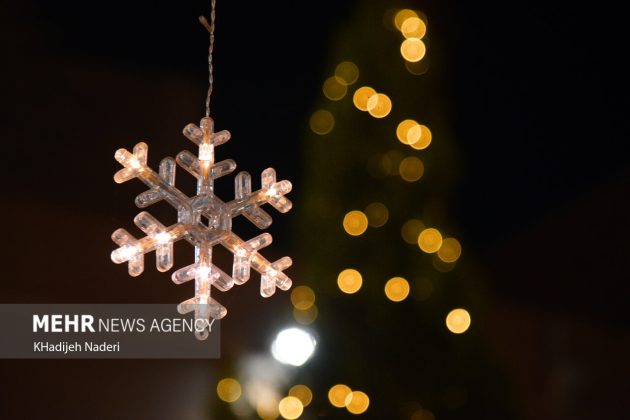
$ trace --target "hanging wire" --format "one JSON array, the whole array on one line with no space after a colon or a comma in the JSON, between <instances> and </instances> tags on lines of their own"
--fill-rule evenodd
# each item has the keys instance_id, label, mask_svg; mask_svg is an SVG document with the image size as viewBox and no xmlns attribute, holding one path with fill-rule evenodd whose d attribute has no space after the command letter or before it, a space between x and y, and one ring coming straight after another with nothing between
<instances>
[{"instance_id":1,"label":"hanging wire","mask_svg":"<svg viewBox=\"0 0 630 420\"><path fill-rule=\"evenodd\" d=\"M215 18L216 0L212 0L211 3L210 24L207 20L203 15L199 16L199 20L202 25L206 28L210 35L210 40L208 54L208 70L209 76L208 80L209 82L207 95L205 104L206 108L206 117L210 117L210 101L213 89L213 52L214 46Z\"/></svg>"}]
</instances>

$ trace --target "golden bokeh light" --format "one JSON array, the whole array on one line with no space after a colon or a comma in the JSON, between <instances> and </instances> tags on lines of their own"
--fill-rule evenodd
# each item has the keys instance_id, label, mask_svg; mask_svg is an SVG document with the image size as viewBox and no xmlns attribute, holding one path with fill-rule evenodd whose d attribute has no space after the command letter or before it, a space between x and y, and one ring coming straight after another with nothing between
<instances>
[{"instance_id":1,"label":"golden bokeh light","mask_svg":"<svg viewBox=\"0 0 630 420\"><path fill-rule=\"evenodd\" d=\"M388 299L394 302L398 302L402 301L407 298L409 294L410 288L409 284L407 280L401 277L394 277L387 281L385 288L385 293Z\"/></svg>"},{"instance_id":2,"label":"golden bokeh light","mask_svg":"<svg viewBox=\"0 0 630 420\"><path fill-rule=\"evenodd\" d=\"M349 61L344 61L337 66L335 70L335 76L339 78L344 84L349 85L353 84L358 80L359 74L359 70L357 66L353 62Z\"/></svg>"},{"instance_id":3,"label":"golden bokeh light","mask_svg":"<svg viewBox=\"0 0 630 420\"><path fill-rule=\"evenodd\" d=\"M350 413L355 414L362 414L368 409L369 405L369 397L364 392L360 391L353 391L346 397L345 404L346 408Z\"/></svg>"},{"instance_id":4,"label":"golden bokeh light","mask_svg":"<svg viewBox=\"0 0 630 420\"><path fill-rule=\"evenodd\" d=\"M432 264L435 269L440 272L445 273L452 271L455 267L456 266L456 262L445 262L439 258L439 257L436 252L433 256L432 260Z\"/></svg>"},{"instance_id":5,"label":"golden bokeh light","mask_svg":"<svg viewBox=\"0 0 630 420\"><path fill-rule=\"evenodd\" d=\"M273 420L278 418L279 414L279 401L275 398L269 396L266 398L262 398L257 401L256 406L256 411L259 417L264 420Z\"/></svg>"},{"instance_id":6,"label":"golden bokeh light","mask_svg":"<svg viewBox=\"0 0 630 420\"><path fill-rule=\"evenodd\" d=\"M401 32L405 38L415 38L419 39L423 38L426 33L426 26L425 22L418 17L413 16L404 20L400 28Z\"/></svg>"},{"instance_id":7,"label":"golden bokeh light","mask_svg":"<svg viewBox=\"0 0 630 420\"><path fill-rule=\"evenodd\" d=\"M449 330L450 331L455 334L459 334L463 333L468 330L471 324L471 319L470 315L468 311L462 308L456 308L449 312L446 318L446 325Z\"/></svg>"},{"instance_id":8,"label":"golden bokeh light","mask_svg":"<svg viewBox=\"0 0 630 420\"><path fill-rule=\"evenodd\" d=\"M357 292L361 288L362 284L362 276L357 270L353 269L345 269L339 273L337 280L337 284L341 291L348 294L352 294Z\"/></svg>"},{"instance_id":9,"label":"golden bokeh light","mask_svg":"<svg viewBox=\"0 0 630 420\"><path fill-rule=\"evenodd\" d=\"M418 237L418 244L421 250L427 253L433 253L437 252L440 248L442 244L442 235L437 229L433 228L427 228L422 231Z\"/></svg>"},{"instance_id":10,"label":"golden bokeh light","mask_svg":"<svg viewBox=\"0 0 630 420\"><path fill-rule=\"evenodd\" d=\"M324 135L330 133L334 127L335 122L333 115L329 111L325 110L319 110L314 112L311 116L309 121L311 130L317 134Z\"/></svg>"},{"instance_id":11,"label":"golden bokeh light","mask_svg":"<svg viewBox=\"0 0 630 420\"><path fill-rule=\"evenodd\" d=\"M293 420L298 418L302 415L304 408L302 403L300 399L293 396L289 396L284 398L279 402L278 409L279 412L282 417L288 420Z\"/></svg>"},{"instance_id":12,"label":"golden bokeh light","mask_svg":"<svg viewBox=\"0 0 630 420\"><path fill-rule=\"evenodd\" d=\"M426 47L423 41L417 38L408 38L403 41L400 48L400 52L404 59L410 62L418 62L425 56L426 52Z\"/></svg>"},{"instance_id":13,"label":"golden bokeh light","mask_svg":"<svg viewBox=\"0 0 630 420\"><path fill-rule=\"evenodd\" d=\"M341 99L346 95L347 91L347 87L345 81L339 77L333 76L325 80L322 89L325 96L330 100L337 101Z\"/></svg>"},{"instance_id":14,"label":"golden bokeh light","mask_svg":"<svg viewBox=\"0 0 630 420\"><path fill-rule=\"evenodd\" d=\"M418 242L418 238L421 231L426 227L421 221L416 219L410 219L404 223L401 229L401 235L403 239L406 243L416 245Z\"/></svg>"},{"instance_id":15,"label":"golden bokeh light","mask_svg":"<svg viewBox=\"0 0 630 420\"><path fill-rule=\"evenodd\" d=\"M381 93L377 93L369 98L367 104L367 109L370 114L371 115L376 118L383 118L387 116L391 111L392 107L392 103L390 99L387 95Z\"/></svg>"},{"instance_id":16,"label":"golden bokeh light","mask_svg":"<svg viewBox=\"0 0 630 420\"><path fill-rule=\"evenodd\" d=\"M461 254L462 249L460 244L458 240L454 238L445 238L442 243L442 245L438 251L438 257L444 262L448 263L452 263L458 260Z\"/></svg>"},{"instance_id":17,"label":"golden bokeh light","mask_svg":"<svg viewBox=\"0 0 630 420\"><path fill-rule=\"evenodd\" d=\"M328 394L328 398L331 404L336 407L341 408L345 407L345 403L348 396L352 391L348 386L341 384L337 384L330 388Z\"/></svg>"},{"instance_id":18,"label":"golden bokeh light","mask_svg":"<svg viewBox=\"0 0 630 420\"><path fill-rule=\"evenodd\" d=\"M404 144L409 144L409 137L408 133L411 128L420 125L415 121L410 119L406 119L399 123L396 130L396 134L399 141Z\"/></svg>"},{"instance_id":19,"label":"golden bokeh light","mask_svg":"<svg viewBox=\"0 0 630 420\"><path fill-rule=\"evenodd\" d=\"M409 9L402 9L395 14L394 19L394 23L395 27L400 31L405 20L414 17L418 18L418 14L414 11Z\"/></svg>"},{"instance_id":20,"label":"golden bokeh light","mask_svg":"<svg viewBox=\"0 0 630 420\"><path fill-rule=\"evenodd\" d=\"M345 231L350 235L354 236L358 236L364 233L368 226L368 220L366 215L362 212L357 210L353 210L346 214L343 220L343 226Z\"/></svg>"},{"instance_id":21,"label":"golden bokeh light","mask_svg":"<svg viewBox=\"0 0 630 420\"><path fill-rule=\"evenodd\" d=\"M293 310L293 314L295 321L303 325L309 325L313 323L317 319L318 313L318 309L316 305L311 305L307 310L302 310L295 308Z\"/></svg>"},{"instance_id":22,"label":"golden bokeh light","mask_svg":"<svg viewBox=\"0 0 630 420\"><path fill-rule=\"evenodd\" d=\"M224 378L218 382L216 390L219 398L223 401L230 403L237 401L240 397L242 393L241 385L236 379L230 378Z\"/></svg>"},{"instance_id":23,"label":"golden bokeh light","mask_svg":"<svg viewBox=\"0 0 630 420\"><path fill-rule=\"evenodd\" d=\"M311 403L313 395L311 390L305 385L298 384L290 388L288 392L288 395L299 399L304 407L307 407Z\"/></svg>"},{"instance_id":24,"label":"golden bokeh light","mask_svg":"<svg viewBox=\"0 0 630 420\"><path fill-rule=\"evenodd\" d=\"M414 75L422 75L426 73L428 71L429 67L429 60L425 59L418 62L410 62L405 60L405 67L409 73L413 74Z\"/></svg>"},{"instance_id":25,"label":"golden bokeh light","mask_svg":"<svg viewBox=\"0 0 630 420\"><path fill-rule=\"evenodd\" d=\"M375 202L370 204L366 207L365 211L366 217L367 215L369 225L373 227L381 227L387 223L389 216L389 212L386 206L379 202Z\"/></svg>"},{"instance_id":26,"label":"golden bokeh light","mask_svg":"<svg viewBox=\"0 0 630 420\"><path fill-rule=\"evenodd\" d=\"M419 158L415 157L407 157L400 162L399 169L399 173L402 179L409 182L414 182L420 179L424 172L424 166L422 162Z\"/></svg>"},{"instance_id":27,"label":"golden bokeh light","mask_svg":"<svg viewBox=\"0 0 630 420\"><path fill-rule=\"evenodd\" d=\"M412 144L417 142L420 141L422 134L422 130L419 124L414 124L416 125L411 126L407 129L405 133L406 135L405 144Z\"/></svg>"},{"instance_id":28,"label":"golden bokeh light","mask_svg":"<svg viewBox=\"0 0 630 420\"><path fill-rule=\"evenodd\" d=\"M353 96L353 102L356 108L362 111L368 111L368 101L372 96L376 95L376 91L370 87L365 86L356 90Z\"/></svg>"},{"instance_id":29,"label":"golden bokeh light","mask_svg":"<svg viewBox=\"0 0 630 420\"><path fill-rule=\"evenodd\" d=\"M310 308L314 304L315 300L315 293L310 287L302 285L294 288L291 293L291 301L294 307L299 310L306 310Z\"/></svg>"},{"instance_id":30,"label":"golden bokeh light","mask_svg":"<svg viewBox=\"0 0 630 420\"><path fill-rule=\"evenodd\" d=\"M432 140L432 134L428 127L420 124L410 128L407 133L408 142L412 148L418 150L422 150L427 148L430 144Z\"/></svg>"}]
</instances>

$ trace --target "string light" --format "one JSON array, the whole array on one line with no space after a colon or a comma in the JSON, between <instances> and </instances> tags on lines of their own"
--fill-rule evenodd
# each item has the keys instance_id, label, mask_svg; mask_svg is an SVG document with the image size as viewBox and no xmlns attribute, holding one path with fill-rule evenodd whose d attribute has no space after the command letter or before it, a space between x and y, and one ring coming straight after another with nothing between
<instances>
[{"instance_id":1,"label":"string light","mask_svg":"<svg viewBox=\"0 0 630 420\"><path fill-rule=\"evenodd\" d=\"M415 38L408 38L403 41L400 48L401 54L406 61L413 62L418 62L425 56L426 52L426 47L422 40Z\"/></svg>"},{"instance_id":2,"label":"string light","mask_svg":"<svg viewBox=\"0 0 630 420\"><path fill-rule=\"evenodd\" d=\"M351 85L355 83L358 79L359 75L359 70L357 66L353 62L349 61L344 61L337 66L335 70L335 76L347 85Z\"/></svg>"},{"instance_id":3,"label":"string light","mask_svg":"<svg viewBox=\"0 0 630 420\"><path fill-rule=\"evenodd\" d=\"M329 111L325 110L318 110L313 113L310 118L309 123L311 130L315 133L320 135L324 135L328 134L333 130L335 123L334 117Z\"/></svg>"},{"instance_id":4,"label":"string light","mask_svg":"<svg viewBox=\"0 0 630 420\"><path fill-rule=\"evenodd\" d=\"M417 150L422 150L427 148L430 144L432 140L432 134L428 127L424 125L418 124L418 125L411 127L407 133L408 140L411 147Z\"/></svg>"},{"instance_id":5,"label":"string light","mask_svg":"<svg viewBox=\"0 0 630 420\"><path fill-rule=\"evenodd\" d=\"M289 211L293 204L284 196L293 189L289 180L277 181L274 168L265 169L261 176L262 189L252 192L251 176L243 171L236 176L235 200L224 202L214 195L214 181L234 171L237 163L229 159L215 163L215 148L228 141L232 135L226 130L215 132L213 120L210 116L210 101L213 88L213 57L215 22L215 0L212 0L210 24L203 16L199 20L209 32L210 40L208 55L209 86L206 98L206 116L201 119L200 125L188 124L183 131L184 136L199 147L197 156L187 151L180 152L175 159L168 157L162 160L157 173L147 165L148 146L142 142L135 145L132 152L122 148L116 151L114 158L124 167L114 175L115 182L120 183L137 178L150 188L135 199L137 207L144 208L163 200L177 210L179 222L166 227L146 211L139 213L133 221L145 233L145 237L137 239L124 229L118 229L112 235L112 240L120 247L111 253L112 261L119 264L127 262L129 275L138 277L144 270L144 254L155 251L157 270L166 272L173 267L173 243L185 239L195 246L195 263L179 269L172 274L173 283L179 284L194 280L195 296L179 304L178 311L183 314L193 312L196 320L221 319L227 314L227 309L211 296L211 288L226 291L249 280L251 268L261 273L260 293L264 298L273 295L277 288L288 291L292 282L283 271L292 265L291 258L285 257L273 263L264 258L258 251L271 243L271 235L264 233L246 242L232 231L232 220L241 214L260 229L266 229L272 222L271 216L259 207L268 203L282 213ZM189 197L174 185L177 164L197 179L196 196ZM212 248L219 243L234 255L231 277L212 263ZM208 328L194 333L202 341L209 336Z\"/></svg>"},{"instance_id":6,"label":"string light","mask_svg":"<svg viewBox=\"0 0 630 420\"><path fill-rule=\"evenodd\" d=\"M404 20L400 28L401 32L405 38L415 38L419 39L423 38L426 33L426 24L420 18L415 16L412 16Z\"/></svg>"},{"instance_id":7,"label":"string light","mask_svg":"<svg viewBox=\"0 0 630 420\"><path fill-rule=\"evenodd\" d=\"M259 417L264 420L274 420L278 418L279 414L279 402L277 398L273 395L269 395L265 398L259 399L256 403L256 411Z\"/></svg>"},{"instance_id":8,"label":"string light","mask_svg":"<svg viewBox=\"0 0 630 420\"><path fill-rule=\"evenodd\" d=\"M385 225L389 217L389 212L386 206L379 202L375 202L368 205L365 210L365 213L368 219L368 224L373 227L381 227Z\"/></svg>"},{"instance_id":9,"label":"string light","mask_svg":"<svg viewBox=\"0 0 630 420\"><path fill-rule=\"evenodd\" d=\"M295 366L301 366L313 355L316 345L316 339L308 332L299 328L293 327L280 331L277 335L271 346L271 353L275 359L284 364Z\"/></svg>"},{"instance_id":10,"label":"string light","mask_svg":"<svg viewBox=\"0 0 630 420\"><path fill-rule=\"evenodd\" d=\"M353 96L353 102L356 108L362 111L368 111L368 100L374 95L376 95L376 91L370 87L365 86L356 90Z\"/></svg>"},{"instance_id":11,"label":"string light","mask_svg":"<svg viewBox=\"0 0 630 420\"><path fill-rule=\"evenodd\" d=\"M304 408L302 402L297 397L289 396L284 398L279 402L278 411L282 417L288 420L293 420L298 418L302 415Z\"/></svg>"},{"instance_id":12,"label":"string light","mask_svg":"<svg viewBox=\"0 0 630 420\"><path fill-rule=\"evenodd\" d=\"M357 292L361 288L362 284L362 276L357 270L353 269L345 269L339 273L337 280L337 284L341 291L347 294L352 294Z\"/></svg>"},{"instance_id":13,"label":"string light","mask_svg":"<svg viewBox=\"0 0 630 420\"><path fill-rule=\"evenodd\" d=\"M354 236L358 236L364 233L368 226L368 220L366 215L362 212L357 210L353 210L346 214L343 220L343 225L344 229L349 235Z\"/></svg>"},{"instance_id":14,"label":"string light","mask_svg":"<svg viewBox=\"0 0 630 420\"><path fill-rule=\"evenodd\" d=\"M312 392L308 386L299 384L292 386L288 392L288 395L298 398L302 402L303 407L307 407L311 403L313 396Z\"/></svg>"},{"instance_id":15,"label":"string light","mask_svg":"<svg viewBox=\"0 0 630 420\"><path fill-rule=\"evenodd\" d=\"M409 9L402 9L395 14L394 19L394 23L395 27L399 30L401 30L402 26L403 23L408 19L414 17L418 18L418 14L414 11Z\"/></svg>"},{"instance_id":16,"label":"string light","mask_svg":"<svg viewBox=\"0 0 630 420\"><path fill-rule=\"evenodd\" d=\"M461 254L462 249L460 243L454 238L445 238L437 254L440 259L444 262L448 263L452 263L458 260Z\"/></svg>"},{"instance_id":17,"label":"string light","mask_svg":"<svg viewBox=\"0 0 630 420\"><path fill-rule=\"evenodd\" d=\"M218 382L217 387L217 394L219 398L223 401L230 403L237 401L240 397L242 392L240 383L236 379L230 378L224 378Z\"/></svg>"},{"instance_id":18,"label":"string light","mask_svg":"<svg viewBox=\"0 0 630 420\"><path fill-rule=\"evenodd\" d=\"M442 235L437 229L433 228L428 228L423 230L420 234L418 238L418 244L421 250L427 253L433 253L437 252L440 248L442 244Z\"/></svg>"},{"instance_id":19,"label":"string light","mask_svg":"<svg viewBox=\"0 0 630 420\"><path fill-rule=\"evenodd\" d=\"M352 391L349 387L343 384L337 384L330 388L328 394L328 398L330 402L334 407L341 408L345 407L346 402L346 398L349 396Z\"/></svg>"},{"instance_id":20,"label":"string light","mask_svg":"<svg viewBox=\"0 0 630 420\"><path fill-rule=\"evenodd\" d=\"M432 134L428 127L410 119L406 119L399 123L396 130L396 136L401 143L408 145L417 150L422 150L427 148L430 144L432 140Z\"/></svg>"},{"instance_id":21,"label":"string light","mask_svg":"<svg viewBox=\"0 0 630 420\"><path fill-rule=\"evenodd\" d=\"M347 84L344 79L336 76L332 76L325 80L324 84L322 89L325 96L330 100L337 101L341 99L346 95L347 91Z\"/></svg>"},{"instance_id":22,"label":"string light","mask_svg":"<svg viewBox=\"0 0 630 420\"><path fill-rule=\"evenodd\" d=\"M446 325L450 332L457 334L461 334L467 331L471 324L471 319L470 315L468 311L462 308L456 308L449 312L446 318Z\"/></svg>"},{"instance_id":23,"label":"string light","mask_svg":"<svg viewBox=\"0 0 630 420\"><path fill-rule=\"evenodd\" d=\"M402 179L409 182L414 182L419 180L422 176L424 172L424 166L422 162L419 158L411 156L413 157L408 157L402 160L399 166L399 173Z\"/></svg>"},{"instance_id":24,"label":"string light","mask_svg":"<svg viewBox=\"0 0 630 420\"><path fill-rule=\"evenodd\" d=\"M408 134L410 129L414 127L419 125L415 120L407 119L400 122L397 127L396 132L397 137L400 142L404 144L409 144L409 140L410 138Z\"/></svg>"},{"instance_id":25,"label":"string light","mask_svg":"<svg viewBox=\"0 0 630 420\"><path fill-rule=\"evenodd\" d=\"M425 227L421 220L414 219L410 219L404 223L401 229L401 235L404 241L409 244L418 244L418 238L420 233Z\"/></svg>"},{"instance_id":26,"label":"string light","mask_svg":"<svg viewBox=\"0 0 630 420\"><path fill-rule=\"evenodd\" d=\"M387 281L385 288L385 293L388 299L394 302L399 302L405 300L409 294L410 290L409 284L407 280L401 277L394 277Z\"/></svg>"},{"instance_id":27,"label":"string light","mask_svg":"<svg viewBox=\"0 0 630 420\"><path fill-rule=\"evenodd\" d=\"M368 409L369 405L369 398L365 392L359 391L353 391L346 397L345 404L346 408L350 413L355 414L362 414Z\"/></svg>"},{"instance_id":28,"label":"string light","mask_svg":"<svg viewBox=\"0 0 630 420\"><path fill-rule=\"evenodd\" d=\"M392 103L390 99L386 94L378 93L371 96L368 100L367 105L367 109L371 116L378 118L383 118L387 116L391 111L392 107Z\"/></svg>"},{"instance_id":29,"label":"string light","mask_svg":"<svg viewBox=\"0 0 630 420\"><path fill-rule=\"evenodd\" d=\"M291 294L291 301L293 305L296 309L304 311L308 309L315 304L315 293L310 287L306 286L299 286L294 288Z\"/></svg>"}]
</instances>

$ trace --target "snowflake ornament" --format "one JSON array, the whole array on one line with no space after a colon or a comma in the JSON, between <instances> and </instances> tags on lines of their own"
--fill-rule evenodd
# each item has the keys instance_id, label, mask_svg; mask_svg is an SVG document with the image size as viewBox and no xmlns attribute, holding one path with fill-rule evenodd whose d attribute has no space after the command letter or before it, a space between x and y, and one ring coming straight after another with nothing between
<instances>
[{"instance_id":1,"label":"snowflake ornament","mask_svg":"<svg viewBox=\"0 0 630 420\"><path fill-rule=\"evenodd\" d=\"M260 294L269 298L277 289L288 290L293 282L283 271L292 265L292 258L284 257L272 263L259 254L259 250L271 244L272 236L267 232L245 242L232 231L232 219L241 214L261 230L270 226L273 218L259 206L268 203L283 214L291 209L292 203L284 195L291 191L292 185L287 179L277 182L275 170L269 167L262 172L262 188L252 193L251 175L241 171L235 178L235 199L225 203L213 193L214 180L235 171L236 163L230 159L215 163L214 148L230 140L230 133L225 130L215 133L213 119L205 116L199 125L187 124L182 133L199 147L197 156L186 150L179 153L175 159L168 157L161 160L158 174L147 165L148 145L142 142L135 145L133 153L121 148L115 154L115 158L124 168L115 173L114 182L121 183L137 177L150 188L136 197L135 204L142 209L164 199L178 211L178 222L166 227L146 211L139 213L133 221L147 235L138 240L121 227L112 234L113 241L120 247L111 253L112 261L119 264L127 262L130 276L138 276L144 271L144 254L155 251L157 270L164 272L173 267L173 243L183 239L195 247L195 263L177 270L172 275L173 283L180 284L194 279L195 296L178 305L178 311L183 314L194 311L195 321L224 318L228 311L210 295L212 287L224 292L250 279L251 267L261 274ZM197 179L197 194L190 198L174 185L177 164ZM215 245L222 245L234 255L231 277L212 263L212 250ZM208 328L195 332L198 339L206 339L209 333Z\"/></svg>"}]
</instances>

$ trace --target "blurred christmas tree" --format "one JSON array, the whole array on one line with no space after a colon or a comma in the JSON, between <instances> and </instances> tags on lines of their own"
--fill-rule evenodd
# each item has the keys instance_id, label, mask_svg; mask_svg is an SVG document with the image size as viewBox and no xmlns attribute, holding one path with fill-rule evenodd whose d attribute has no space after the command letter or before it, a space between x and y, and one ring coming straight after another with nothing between
<instances>
[{"instance_id":1,"label":"blurred christmas tree","mask_svg":"<svg viewBox=\"0 0 630 420\"><path fill-rule=\"evenodd\" d=\"M310 306L308 288L294 290L295 320L312 325L320 336L316 357L301 370L298 382L309 384L315 397L309 408L309 413L337 418L355 415L376 419L397 418L418 420L462 418L504 419L512 417L509 391L487 355L483 336L483 305L481 285L473 280L472 265L457 239L456 221L448 219L448 199L459 168L449 128L447 93L443 77L444 47L439 33L433 34L429 22L432 10L389 9L380 1L358 2L355 16L334 38L329 77L323 83L323 95L310 119L311 134L305 140L305 174L299 203L296 232L301 251L296 257L300 268L299 276L316 294L316 306Z\"/></svg>"},{"instance_id":2,"label":"blurred christmas tree","mask_svg":"<svg viewBox=\"0 0 630 420\"><path fill-rule=\"evenodd\" d=\"M375 419L431 420L436 419L513 419L511 396L483 341L483 283L478 281L465 240L458 239L457 223L448 217L449 196L457 179L459 165L449 125L445 67L446 34L432 31L428 18L438 11L396 8L375 0L358 2L351 20L338 31L318 103L307 121L311 131L304 140L304 172L295 208L295 286L291 292L293 319L289 324L301 324L318 338L314 357L305 364L313 349L307 334L293 329L282 348L271 349L277 361L262 352L255 356L241 355L230 373L238 379L225 378L217 384L218 397L229 404L219 404L214 412L222 418L320 418L360 417ZM449 28L446 22L435 27Z\"/></svg>"}]
</instances>

